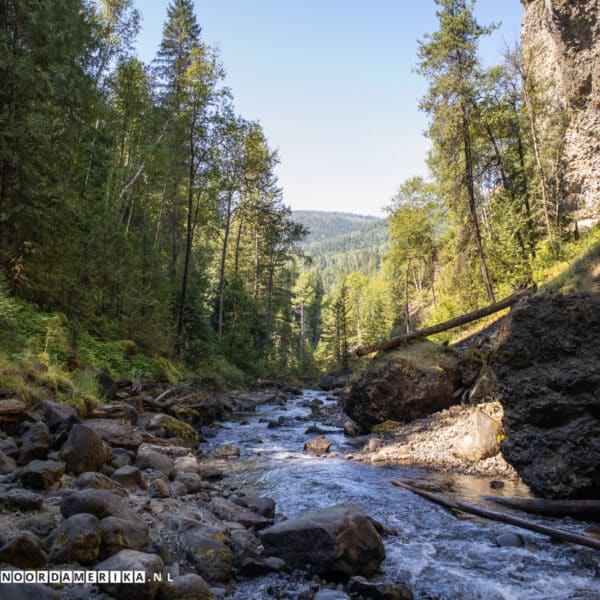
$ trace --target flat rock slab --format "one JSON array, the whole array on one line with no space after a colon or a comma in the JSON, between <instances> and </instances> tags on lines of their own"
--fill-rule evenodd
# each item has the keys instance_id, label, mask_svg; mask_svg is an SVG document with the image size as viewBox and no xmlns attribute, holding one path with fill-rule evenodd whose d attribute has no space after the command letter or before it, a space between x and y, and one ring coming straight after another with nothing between
<instances>
[{"instance_id":1,"label":"flat rock slab","mask_svg":"<svg viewBox=\"0 0 600 600\"><path fill-rule=\"evenodd\" d=\"M92 429L104 440L114 447L118 447L136 451L144 441L140 430L133 425L116 420L106 419L89 419L84 421L83 424Z\"/></svg>"},{"instance_id":2,"label":"flat rock slab","mask_svg":"<svg viewBox=\"0 0 600 600\"><path fill-rule=\"evenodd\" d=\"M385 557L384 546L378 533L370 520L360 506L351 504L341 504L319 511L312 511L298 517L275 525L259 533L266 554L282 558L290 567L303 569L306 564L311 564L317 573L347 578L353 575L367 575L375 572Z\"/></svg>"}]
</instances>

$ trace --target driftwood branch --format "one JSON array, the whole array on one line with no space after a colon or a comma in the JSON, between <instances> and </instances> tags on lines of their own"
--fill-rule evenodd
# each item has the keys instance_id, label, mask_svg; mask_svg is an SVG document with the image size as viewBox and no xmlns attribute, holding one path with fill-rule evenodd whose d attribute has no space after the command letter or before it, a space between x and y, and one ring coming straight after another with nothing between
<instances>
[{"instance_id":1,"label":"driftwood branch","mask_svg":"<svg viewBox=\"0 0 600 600\"><path fill-rule=\"evenodd\" d=\"M502 497L492 496L484 496L484 499L505 506L534 514L555 517L570 517L576 519L600 521L600 501L596 500L554 500L523 498Z\"/></svg>"},{"instance_id":2,"label":"driftwood branch","mask_svg":"<svg viewBox=\"0 0 600 600\"><path fill-rule=\"evenodd\" d=\"M457 327L485 317L515 304L521 299L530 295L536 291L536 286L521 290L500 301L483 308L457 317L439 324L406 334L392 338L367 346L363 346L356 349L355 352L358 356L363 356L377 351L388 350L395 348L403 344Z\"/></svg>"},{"instance_id":3,"label":"driftwood branch","mask_svg":"<svg viewBox=\"0 0 600 600\"><path fill-rule=\"evenodd\" d=\"M537 524L518 517L485 509L475 505L450 498L439 494L433 493L400 481L392 480L391 483L397 487L401 487L444 507L479 516L486 519L505 523L546 535L553 539L563 541L569 542L599 550L600 550L600 541L587 536L560 529Z\"/></svg>"}]
</instances>

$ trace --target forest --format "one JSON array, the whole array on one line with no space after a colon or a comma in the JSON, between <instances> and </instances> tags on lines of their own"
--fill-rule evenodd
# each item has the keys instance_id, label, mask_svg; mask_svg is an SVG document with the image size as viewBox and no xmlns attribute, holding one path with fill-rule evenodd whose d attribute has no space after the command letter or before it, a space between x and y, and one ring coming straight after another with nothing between
<instances>
[{"instance_id":1,"label":"forest","mask_svg":"<svg viewBox=\"0 0 600 600\"><path fill-rule=\"evenodd\" d=\"M192 0L176 0L170 4L156 58L151 64L143 64L132 52L141 19L130 0L40 2L3 2L0 15L0 164L0 264L4 304L23 300L44 311L63 315L65 344L55 344L53 359L66 366L85 353L87 334L100 342L119 342L130 352L180 363L190 372L213 373L233 382L252 377L286 375L297 371L295 357L303 343L293 319L292 287L303 253L299 245L307 231L292 220L273 170L278 161L259 124L236 114L232 92L223 85L224 69L217 51L204 42ZM13 348L12 353L43 353L45 327L31 343ZM7 347L13 337L9 315L3 314Z\"/></svg>"},{"instance_id":2,"label":"forest","mask_svg":"<svg viewBox=\"0 0 600 600\"><path fill-rule=\"evenodd\" d=\"M419 41L417 69L428 85L419 106L429 117L429 178L414 177L402 183L386 208L386 219L306 212L291 213L274 172L279 159L259 125L236 113L232 91L224 86L225 68L216 50L204 42L192 0L171 1L155 61L146 65L137 58L133 46L141 24L131 0L53 1L3 3L1 18L0 163L0 266L4 315L1 329L6 360L49 354L58 369L97 368L163 378L165 369L221 384L239 384L250 378L293 378L352 368L352 348L470 311L531 283L550 279L587 244L576 227L581 211L564 195L564 135L570 119L569 110L551 103L551 86L532 69L530 55L517 46L506 50L501 63L485 68L478 57L478 44L495 26L479 26L468 3L457 13L451 1L439 0L439 29Z\"/></svg>"}]
</instances>

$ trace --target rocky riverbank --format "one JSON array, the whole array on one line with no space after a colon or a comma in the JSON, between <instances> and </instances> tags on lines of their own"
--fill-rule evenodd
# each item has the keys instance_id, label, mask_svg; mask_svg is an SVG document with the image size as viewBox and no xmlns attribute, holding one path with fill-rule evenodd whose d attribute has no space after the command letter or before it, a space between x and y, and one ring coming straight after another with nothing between
<instances>
[{"instance_id":1,"label":"rocky riverbank","mask_svg":"<svg viewBox=\"0 0 600 600\"><path fill-rule=\"evenodd\" d=\"M495 477L503 479L518 479L518 474L505 460L500 452L498 437L502 435L499 427L503 416L502 406L497 402L487 402L474 407L456 405L444 410L406 424L401 424L388 421L384 426L390 428L378 434L365 444L355 458L363 462L375 464L409 464L439 471ZM489 422L491 441L484 432L477 433L478 427L485 428ZM489 421L479 418L478 411L489 417ZM481 441L485 437L490 441L484 448ZM473 423L481 420L485 424Z\"/></svg>"},{"instance_id":2,"label":"rocky riverbank","mask_svg":"<svg viewBox=\"0 0 600 600\"><path fill-rule=\"evenodd\" d=\"M241 452L234 444L223 443L204 452L201 442L220 431L214 421L227 415L249 413L264 403L283 407L299 390L259 386L255 389L214 396L185 389L163 391L156 396L130 396L101 406L83 419L71 406L45 401L38 411L29 411L15 400L0 400L1 427L0 440L0 569L141 570L162 575L162 583L151 581L135 584L103 582L95 585L65 585L58 586L5 584L0 591L1 600L15 600L27 597L44 599L78 599L110 596L119 600L141 600L185 598L205 600L227 596L238 579L273 573L285 573L284 579L304 583L309 595L326 598L342 589L362 590L359 597L377 597L381 586L372 588L363 576L374 573L385 556L379 532L359 506L344 504L289 520L276 512L275 502L268 497L250 496L220 481ZM410 598L411 592L390 587L389 598ZM274 585L275 597L286 597L281 589Z\"/></svg>"}]
</instances>

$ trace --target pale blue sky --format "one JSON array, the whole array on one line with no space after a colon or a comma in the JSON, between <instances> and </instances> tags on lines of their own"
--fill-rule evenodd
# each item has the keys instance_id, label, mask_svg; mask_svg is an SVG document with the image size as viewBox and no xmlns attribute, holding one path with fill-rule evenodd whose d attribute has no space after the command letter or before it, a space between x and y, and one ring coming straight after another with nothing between
<instances>
[{"instance_id":1,"label":"pale blue sky","mask_svg":"<svg viewBox=\"0 0 600 600\"><path fill-rule=\"evenodd\" d=\"M416 63L417 40L436 29L434 0L196 0L196 9L204 40L218 47L227 73L226 83L233 91L238 112L246 118L260 121L272 146L278 149L282 161L277 171L288 204L295 209L333 210L379 215L402 181L415 174L426 174L426 116L418 111L418 100L425 88L422 79L412 72ZM501 49L518 38L522 11L519 0L478 0L476 14L480 23L501 22L501 28L482 44L482 55L487 63L498 61ZM143 16L143 30L137 43L140 59L151 61L159 46L168 0L135 0Z\"/></svg>"}]
</instances>

